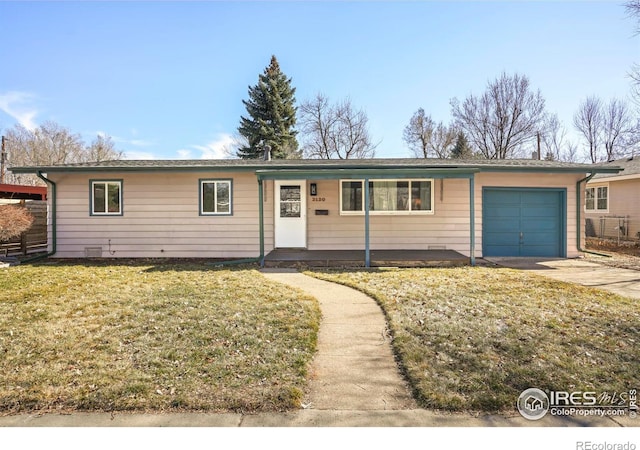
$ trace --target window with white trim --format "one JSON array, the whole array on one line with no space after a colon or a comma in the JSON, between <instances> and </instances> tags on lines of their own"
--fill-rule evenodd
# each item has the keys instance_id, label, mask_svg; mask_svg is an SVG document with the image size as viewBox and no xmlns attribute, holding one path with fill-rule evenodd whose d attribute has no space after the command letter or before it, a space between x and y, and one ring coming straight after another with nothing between
<instances>
[{"instance_id":1,"label":"window with white trim","mask_svg":"<svg viewBox=\"0 0 640 450\"><path fill-rule=\"evenodd\" d=\"M369 208L370 214L386 215L433 214L433 180L429 179L393 180L369 180ZM353 215L364 214L364 197L363 180L340 180L340 214L345 215Z\"/></svg>"},{"instance_id":2,"label":"window with white trim","mask_svg":"<svg viewBox=\"0 0 640 450\"><path fill-rule=\"evenodd\" d=\"M122 180L93 180L90 182L91 186L91 215L122 215Z\"/></svg>"},{"instance_id":3,"label":"window with white trim","mask_svg":"<svg viewBox=\"0 0 640 450\"><path fill-rule=\"evenodd\" d=\"M586 211L599 212L603 212L608 211L608 186L596 186L592 187L586 187L585 207Z\"/></svg>"},{"instance_id":4,"label":"window with white trim","mask_svg":"<svg viewBox=\"0 0 640 450\"><path fill-rule=\"evenodd\" d=\"M200 180L200 215L232 215L232 184L231 180Z\"/></svg>"}]
</instances>

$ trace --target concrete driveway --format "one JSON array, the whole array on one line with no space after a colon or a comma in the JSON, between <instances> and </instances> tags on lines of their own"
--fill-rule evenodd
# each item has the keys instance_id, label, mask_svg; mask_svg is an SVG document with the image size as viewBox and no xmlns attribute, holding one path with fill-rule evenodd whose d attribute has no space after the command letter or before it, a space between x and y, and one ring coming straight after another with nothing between
<instances>
[{"instance_id":1,"label":"concrete driveway","mask_svg":"<svg viewBox=\"0 0 640 450\"><path fill-rule=\"evenodd\" d=\"M485 258L486 261L505 267L536 272L538 274L558 280L606 290L623 296L640 299L640 271L605 266L583 259L556 259L534 258Z\"/></svg>"}]
</instances>

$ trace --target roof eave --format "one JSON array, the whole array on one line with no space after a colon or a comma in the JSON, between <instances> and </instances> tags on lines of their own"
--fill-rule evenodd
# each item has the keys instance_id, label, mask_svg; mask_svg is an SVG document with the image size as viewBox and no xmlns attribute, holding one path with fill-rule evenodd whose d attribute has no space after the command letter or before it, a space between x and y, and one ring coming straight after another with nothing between
<instances>
[{"instance_id":1,"label":"roof eave","mask_svg":"<svg viewBox=\"0 0 640 450\"><path fill-rule=\"evenodd\" d=\"M341 167L336 164L282 164L278 165L270 164L237 164L185 166L92 166L52 166L30 167L14 167L8 169L16 174L55 173L81 173L164 172L201 172L205 171L228 172L268 172L298 170L302 172L327 172L339 170L343 172L369 170L375 171L388 170L409 171L413 170L422 171L459 171L468 173L475 172L534 172L557 173L591 173L616 174L623 169L619 167L589 166L575 167L526 165L462 164L426 165L373 164L364 162L360 164L350 165Z\"/></svg>"},{"instance_id":2,"label":"roof eave","mask_svg":"<svg viewBox=\"0 0 640 450\"><path fill-rule=\"evenodd\" d=\"M609 176L605 176L594 178L588 183L592 184L605 182L609 182L624 181L631 180L640 179L640 173L636 174L632 174L626 175L618 173L617 175Z\"/></svg>"}]
</instances>

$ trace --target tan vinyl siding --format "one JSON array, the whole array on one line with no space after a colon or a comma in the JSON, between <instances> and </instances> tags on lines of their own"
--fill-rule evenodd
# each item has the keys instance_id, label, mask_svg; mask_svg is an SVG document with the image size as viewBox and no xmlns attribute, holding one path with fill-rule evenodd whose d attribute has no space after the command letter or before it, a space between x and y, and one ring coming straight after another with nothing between
<instances>
[{"instance_id":1,"label":"tan vinyl siding","mask_svg":"<svg viewBox=\"0 0 640 450\"><path fill-rule=\"evenodd\" d=\"M57 257L85 257L85 248L100 247L103 257L187 257L220 258L257 257L259 252L258 184L254 173L169 172L165 173L122 173L108 174L51 174L50 178L57 183ZM452 249L468 256L470 252L469 196L469 179L434 179L433 183L434 195L433 214L399 215L370 215L370 249ZM312 250L333 249L364 249L364 215L339 215L340 180L307 180L307 248ZM517 187L567 188L567 257L577 256L575 183L583 175L559 174L481 173L475 177L475 256L482 256L482 187ZM199 179L233 179L233 216L199 216ZM122 180L123 216L90 216L89 181L93 180ZM273 249L274 181L266 181L264 211L265 253ZM309 183L317 183L317 197L310 196ZM329 215L315 215L317 209L327 210Z\"/></svg>"},{"instance_id":2,"label":"tan vinyl siding","mask_svg":"<svg viewBox=\"0 0 640 450\"><path fill-rule=\"evenodd\" d=\"M193 172L189 173L142 174L116 173L106 175L78 175L50 176L58 187L57 257L84 257L86 247L101 247L103 257L193 257L216 258L257 257L259 253L258 185L254 174ZM232 216L200 216L199 211L199 179L233 179ZM89 209L89 183L90 179L111 180L123 180L123 216L91 216ZM268 252L272 247L272 202L267 195L264 207L265 219L265 248ZM109 239L111 244L113 254L109 254Z\"/></svg>"},{"instance_id":3,"label":"tan vinyl siding","mask_svg":"<svg viewBox=\"0 0 640 450\"><path fill-rule=\"evenodd\" d=\"M465 179L435 179L434 184L434 213L430 215L370 215L370 249L451 249L468 256L470 252L469 198L469 181ZM308 249L364 249L364 215L341 216L339 209L339 180L310 180L318 185L318 198L324 198L325 202L309 200L308 205ZM562 188L567 190L567 257L579 256L576 241L575 183L584 176L564 174L480 173L475 177L475 256L480 257L482 250L482 187L517 187ZM327 209L330 215L324 216L315 215L315 209Z\"/></svg>"},{"instance_id":4,"label":"tan vinyl siding","mask_svg":"<svg viewBox=\"0 0 640 450\"><path fill-rule=\"evenodd\" d=\"M585 213L585 217L591 219L594 225L596 234L600 234L601 223L606 236L617 238L618 232L617 227L618 221L609 219L601 222L600 218L605 217L625 217L628 229L628 239L639 239L637 233L640 232L640 178L617 181L613 180L605 183L592 182L588 183L588 187L608 186L608 212L589 212Z\"/></svg>"},{"instance_id":5,"label":"tan vinyl siding","mask_svg":"<svg viewBox=\"0 0 640 450\"><path fill-rule=\"evenodd\" d=\"M406 215L370 215L370 249L415 249L446 248L469 253L469 197L468 180L447 179L443 181L444 191L442 189L440 180L434 180L434 214ZM364 249L364 215L340 215L339 207L339 180L312 181L318 184L318 198L324 198L325 202L314 202L312 197L308 204L308 249ZM329 209L329 216L322 216L314 214L316 209Z\"/></svg>"}]
</instances>

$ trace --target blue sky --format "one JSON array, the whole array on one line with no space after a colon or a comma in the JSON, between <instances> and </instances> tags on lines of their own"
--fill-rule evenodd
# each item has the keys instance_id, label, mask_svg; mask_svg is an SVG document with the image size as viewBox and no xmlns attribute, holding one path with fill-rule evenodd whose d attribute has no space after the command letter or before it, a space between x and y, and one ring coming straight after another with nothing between
<instances>
[{"instance_id":1,"label":"blue sky","mask_svg":"<svg viewBox=\"0 0 640 450\"><path fill-rule=\"evenodd\" d=\"M421 107L437 121L450 122L450 99L481 93L489 80L495 79L501 72L527 74L534 89L540 89L550 112L557 113L567 129L572 130L572 115L586 95L627 97L631 83L626 75L634 62L640 62L640 36L634 35L634 21L626 16L622 1L587 1L362 2L276 1L245 2L0 2L1 31L0 48L0 132L19 122L30 128L51 119L90 140L100 131L111 136L129 158L221 158L223 147L229 144L245 111L242 101L274 53L294 85L299 102L321 91L335 102L349 96L354 106L366 110L379 157L405 157L411 154L402 141L402 132L414 112Z\"/></svg>"}]
</instances>

